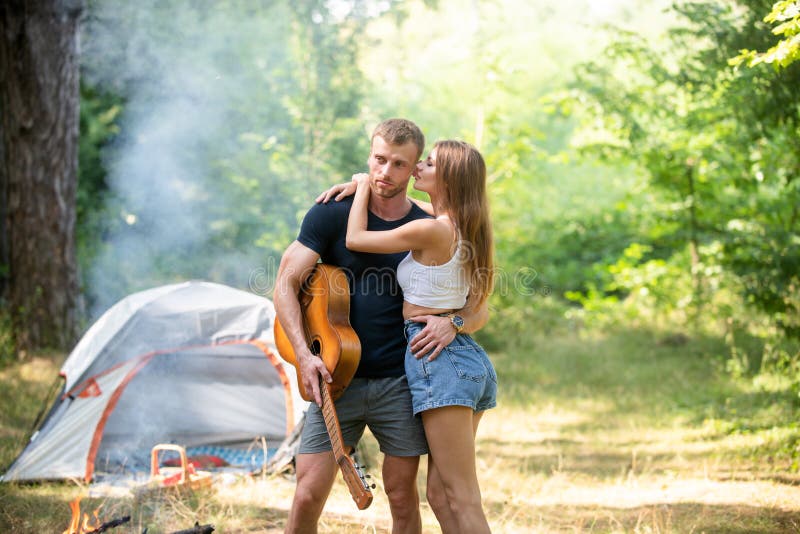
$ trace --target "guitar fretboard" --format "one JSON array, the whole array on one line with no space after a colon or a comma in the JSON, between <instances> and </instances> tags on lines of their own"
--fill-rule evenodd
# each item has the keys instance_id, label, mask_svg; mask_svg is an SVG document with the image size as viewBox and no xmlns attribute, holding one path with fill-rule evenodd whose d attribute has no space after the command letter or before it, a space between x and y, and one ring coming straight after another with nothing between
<instances>
[{"instance_id":1,"label":"guitar fretboard","mask_svg":"<svg viewBox=\"0 0 800 534\"><path fill-rule=\"evenodd\" d=\"M330 392L330 385L320 378L320 388L322 396L322 411L326 426L329 434L334 455L337 462L345 455L343 440L338 419Z\"/></svg>"},{"instance_id":2,"label":"guitar fretboard","mask_svg":"<svg viewBox=\"0 0 800 534\"><path fill-rule=\"evenodd\" d=\"M330 390L330 385L320 378L320 387L322 399L322 410L324 419L330 439L336 463L338 464L350 492L359 509L366 509L372 501L372 495L364 477L360 470L345 452L341 430Z\"/></svg>"}]
</instances>

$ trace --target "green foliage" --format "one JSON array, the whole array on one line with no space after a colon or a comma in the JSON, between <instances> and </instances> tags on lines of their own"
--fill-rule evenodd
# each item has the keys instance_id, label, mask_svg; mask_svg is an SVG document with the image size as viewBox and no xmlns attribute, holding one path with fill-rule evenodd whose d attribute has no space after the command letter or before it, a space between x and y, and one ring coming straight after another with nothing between
<instances>
[{"instance_id":1,"label":"green foliage","mask_svg":"<svg viewBox=\"0 0 800 534\"><path fill-rule=\"evenodd\" d=\"M110 225L119 220L113 213L113 197L107 182L107 171L103 161L103 152L119 132L118 120L123 106L122 99L111 93L101 92L83 83L81 87L78 187L76 197L76 230L77 254L83 289L88 287L87 277L102 245L103 236L114 228Z\"/></svg>"},{"instance_id":2,"label":"green foliage","mask_svg":"<svg viewBox=\"0 0 800 534\"><path fill-rule=\"evenodd\" d=\"M635 34L625 34L606 50L604 59L581 66L575 86L580 92L572 97L588 113L590 128L582 132L582 148L611 161L630 161L646 173L651 202L648 233L663 243L659 263L643 262L636 271L645 276L651 267L679 269L663 280L677 280L681 264L691 275L691 294L667 290L652 305L666 311L665 297L675 305L690 297L698 313L712 298L721 268L736 276L735 281L724 277L726 288L743 288L742 299L773 318L788 335L796 335L790 317L796 316L797 206L800 202L790 169L796 168L800 152L796 139L798 108L790 87L799 82L797 69L781 73L732 71L727 65L728 52L744 42L759 43L760 36L754 29L755 11L744 2L734 8L714 2L677 5L677 11L687 19L685 25L670 31L668 44L659 48ZM618 293L623 264L615 263L605 268L615 282L596 289L604 293ZM598 130L596 118L603 120Z\"/></svg>"},{"instance_id":3,"label":"green foliage","mask_svg":"<svg viewBox=\"0 0 800 534\"><path fill-rule=\"evenodd\" d=\"M770 30L775 35L784 37L766 51L760 53L754 50L742 49L738 55L730 60L732 65L739 65L746 62L751 67L764 63L774 65L776 69L788 66L800 58L800 3L796 0L782 0L775 3L770 11L763 19L764 23L778 24Z\"/></svg>"},{"instance_id":4,"label":"green foliage","mask_svg":"<svg viewBox=\"0 0 800 534\"><path fill-rule=\"evenodd\" d=\"M101 307L132 290L190 277L216 280L268 294L281 252L296 234L299 221L318 191L364 168L370 126L388 116L409 116L421 125L430 141L455 136L478 144L488 164L498 270L492 322L482 337L495 348L527 337L532 323L566 336L581 328L661 324L666 329L728 336L728 359L745 374L769 367L790 373L797 358L791 344L798 330L798 231L800 139L796 90L800 77L796 63L780 70L732 68L727 61L741 49L763 50L774 44L761 17L771 7L767 0L686 2L656 16L651 3L632 0L615 8L581 0L567 3L505 1L481 3L464 0L335 3L312 0L256 6L243 2L138 5L105 0L91 3L85 55L87 125L82 172L95 168L84 183L81 263ZM140 174L123 172L127 153L146 161L168 159L174 167L147 166ZM162 179L152 196L133 194L125 188L149 173ZM190 237L165 246L152 237L186 225ZM179 124L185 135L159 139L164 124ZM143 126L140 117L155 106L162 113ZM581 32L575 32L575 12L583 13ZM613 32L600 33L600 25L611 21Z\"/></svg>"}]
</instances>

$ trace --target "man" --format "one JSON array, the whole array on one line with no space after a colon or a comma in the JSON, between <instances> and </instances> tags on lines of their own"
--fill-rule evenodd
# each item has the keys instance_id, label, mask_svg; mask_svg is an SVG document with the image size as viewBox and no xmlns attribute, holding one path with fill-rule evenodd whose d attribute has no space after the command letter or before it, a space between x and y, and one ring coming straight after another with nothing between
<instances>
[{"instance_id":1,"label":"man","mask_svg":"<svg viewBox=\"0 0 800 534\"><path fill-rule=\"evenodd\" d=\"M298 378L315 399L308 410L296 461L297 485L286 529L286 533L316 533L318 521L337 474L337 468L320 408L319 376L330 382L331 378L321 359L310 352L304 337L298 296L302 285L319 259L343 269L350 282L350 321L361 342L361 358L355 377L335 404L345 444L350 449L355 447L368 425L384 454L382 477L393 519L393 533L421 533L421 524L416 479L420 455L428 452L420 417L413 416L409 389L404 374L404 355L406 343L403 332L402 294L397 285L395 271L404 254L371 254L352 252L345 248L347 221L352 198L343 201L313 206L305 216L297 239L285 251L279 269L273 298L277 313L295 352L299 370ZM368 229L389 230L428 214L406 197L407 184L424 148L424 135L412 121L391 118L378 125L373 133L368 164L371 188ZM425 329L413 340L412 349L417 353L437 353L455 337L456 331L449 317L427 316ZM486 319L484 310L464 315L464 330L473 331L482 326Z\"/></svg>"}]
</instances>

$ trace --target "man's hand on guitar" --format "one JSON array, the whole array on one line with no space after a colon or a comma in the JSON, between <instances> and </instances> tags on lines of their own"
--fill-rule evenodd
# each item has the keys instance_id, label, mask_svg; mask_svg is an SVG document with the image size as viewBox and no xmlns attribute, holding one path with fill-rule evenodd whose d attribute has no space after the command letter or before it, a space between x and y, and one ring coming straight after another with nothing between
<instances>
[{"instance_id":1,"label":"man's hand on guitar","mask_svg":"<svg viewBox=\"0 0 800 534\"><path fill-rule=\"evenodd\" d=\"M312 392L314 400L318 406L322 406L322 401L320 389L320 374L327 383L332 383L332 378L323 361L320 357L316 356L310 352L298 357L301 379L306 392Z\"/></svg>"}]
</instances>

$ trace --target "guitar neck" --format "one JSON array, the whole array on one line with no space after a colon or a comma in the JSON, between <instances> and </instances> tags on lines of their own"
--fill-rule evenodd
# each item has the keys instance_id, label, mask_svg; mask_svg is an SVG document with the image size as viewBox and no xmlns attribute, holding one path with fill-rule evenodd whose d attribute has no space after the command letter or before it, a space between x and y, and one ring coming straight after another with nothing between
<instances>
[{"instance_id":1,"label":"guitar neck","mask_svg":"<svg viewBox=\"0 0 800 534\"><path fill-rule=\"evenodd\" d=\"M357 507L362 510L367 508L371 504L373 497L364 475L359 468L348 455L345 450L340 425L331 394L330 385L320 378L320 388L322 396L322 411L325 423L327 428L336 462L339 466L346 484Z\"/></svg>"},{"instance_id":2,"label":"guitar neck","mask_svg":"<svg viewBox=\"0 0 800 534\"><path fill-rule=\"evenodd\" d=\"M322 398L322 411L336 461L339 463L342 457L346 456L340 425L331 394L330 389L330 385L321 378L320 381L320 387Z\"/></svg>"}]
</instances>

